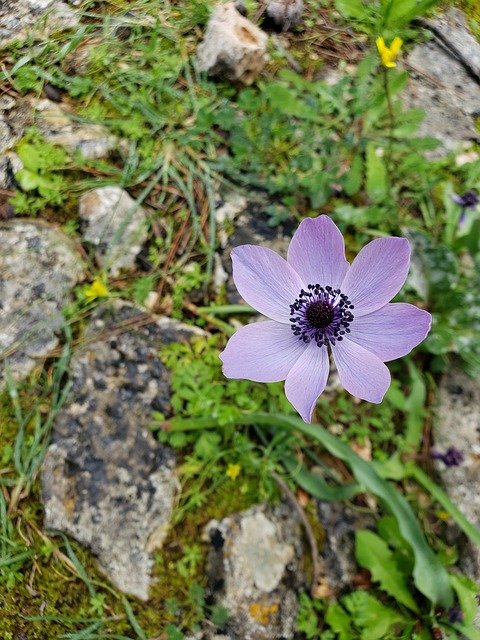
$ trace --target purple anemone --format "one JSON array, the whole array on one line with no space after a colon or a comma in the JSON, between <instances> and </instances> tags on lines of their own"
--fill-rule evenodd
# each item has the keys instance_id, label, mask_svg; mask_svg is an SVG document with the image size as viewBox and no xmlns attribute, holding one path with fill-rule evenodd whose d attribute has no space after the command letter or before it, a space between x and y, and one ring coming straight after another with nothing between
<instances>
[{"instance_id":1,"label":"purple anemone","mask_svg":"<svg viewBox=\"0 0 480 640\"><path fill-rule=\"evenodd\" d=\"M410 249L407 239L394 237L375 239L363 248L350 266L345 257L344 240L338 228L327 215L303 220L290 242L286 260L270 249L252 245L238 246L232 252L233 276L237 289L246 302L271 320L245 325L231 337L221 357L225 377L263 382L285 381L285 395L306 422L310 422L317 399L325 388L329 371L329 350L333 355L342 386L354 396L375 403L381 402L391 382L389 370L384 363L406 355L427 336L431 323L431 314L410 304L389 302L405 283L409 267Z\"/></svg>"}]
</instances>

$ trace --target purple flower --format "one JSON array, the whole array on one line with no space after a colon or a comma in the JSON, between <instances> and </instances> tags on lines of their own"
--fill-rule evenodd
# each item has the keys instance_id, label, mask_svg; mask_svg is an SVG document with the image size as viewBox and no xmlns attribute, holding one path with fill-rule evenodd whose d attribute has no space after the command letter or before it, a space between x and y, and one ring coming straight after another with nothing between
<instances>
[{"instance_id":1,"label":"purple flower","mask_svg":"<svg viewBox=\"0 0 480 640\"><path fill-rule=\"evenodd\" d=\"M448 467L459 466L464 460L464 456L462 452L458 449L452 446L450 446L444 453L432 450L430 455L434 459L440 460Z\"/></svg>"},{"instance_id":2,"label":"purple flower","mask_svg":"<svg viewBox=\"0 0 480 640\"><path fill-rule=\"evenodd\" d=\"M237 246L232 253L233 277L238 290L244 300L271 320L245 325L231 337L221 356L224 376L262 382L285 381L285 392L288 399L306 422L310 422L316 401L325 388L329 371L329 350L333 355L341 383L352 395L371 402L380 403L390 384L390 374L385 362L404 356L425 338L431 326L431 314L407 303L388 304L404 284L409 269L410 249L407 239L391 237L375 239L363 248L350 266L345 257L344 240L338 228L328 216L304 219L291 240L286 261L271 249L250 245Z\"/></svg>"}]
</instances>

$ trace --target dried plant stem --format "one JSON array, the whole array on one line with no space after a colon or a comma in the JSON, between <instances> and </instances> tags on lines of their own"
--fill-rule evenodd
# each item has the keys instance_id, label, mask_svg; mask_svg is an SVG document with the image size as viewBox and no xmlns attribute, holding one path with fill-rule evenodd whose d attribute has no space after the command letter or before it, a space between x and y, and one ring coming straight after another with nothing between
<instances>
[{"instance_id":1,"label":"dried plant stem","mask_svg":"<svg viewBox=\"0 0 480 640\"><path fill-rule=\"evenodd\" d=\"M310 548L312 559L312 578L310 592L313 598L322 573L321 561L319 555L318 547L313 530L309 522L304 510L293 493L290 489L287 484L279 475L274 472L271 472L272 477L278 485L283 493L297 513L304 527Z\"/></svg>"}]
</instances>

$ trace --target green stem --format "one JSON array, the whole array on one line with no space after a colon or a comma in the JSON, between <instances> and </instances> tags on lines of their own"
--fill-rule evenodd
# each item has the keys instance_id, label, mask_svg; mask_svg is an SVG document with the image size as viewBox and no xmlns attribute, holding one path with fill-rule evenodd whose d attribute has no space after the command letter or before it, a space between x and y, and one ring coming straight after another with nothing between
<instances>
[{"instance_id":1,"label":"green stem","mask_svg":"<svg viewBox=\"0 0 480 640\"><path fill-rule=\"evenodd\" d=\"M392 146L394 134L395 122L394 114L390 91L388 76L388 69L384 67L382 70L383 72L383 82L387 105L388 117L388 126L389 132L388 139L388 143L386 151L386 163L389 179L391 175L392 151Z\"/></svg>"},{"instance_id":2,"label":"green stem","mask_svg":"<svg viewBox=\"0 0 480 640\"><path fill-rule=\"evenodd\" d=\"M480 546L480 532L462 513L453 503L444 491L421 469L415 463L408 463L406 466L406 475L414 479L427 490L438 503L448 511L462 531L476 544Z\"/></svg>"}]
</instances>

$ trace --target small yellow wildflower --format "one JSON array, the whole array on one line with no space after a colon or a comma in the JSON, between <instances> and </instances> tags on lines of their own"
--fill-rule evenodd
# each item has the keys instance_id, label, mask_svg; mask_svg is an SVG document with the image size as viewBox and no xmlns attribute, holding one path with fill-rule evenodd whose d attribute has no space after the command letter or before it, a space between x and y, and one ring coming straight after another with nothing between
<instances>
[{"instance_id":1,"label":"small yellow wildflower","mask_svg":"<svg viewBox=\"0 0 480 640\"><path fill-rule=\"evenodd\" d=\"M383 66L387 68L393 68L397 66L395 61L397 57L403 42L402 38L396 37L394 38L389 48L386 45L383 37L377 37L376 44Z\"/></svg>"},{"instance_id":2,"label":"small yellow wildflower","mask_svg":"<svg viewBox=\"0 0 480 640\"><path fill-rule=\"evenodd\" d=\"M84 288L83 292L86 299L90 302L98 298L109 297L110 293L107 287L99 278L95 278L91 284Z\"/></svg>"},{"instance_id":3,"label":"small yellow wildflower","mask_svg":"<svg viewBox=\"0 0 480 640\"><path fill-rule=\"evenodd\" d=\"M229 464L226 471L226 476L233 480L237 478L241 471L241 466L238 464Z\"/></svg>"}]
</instances>

